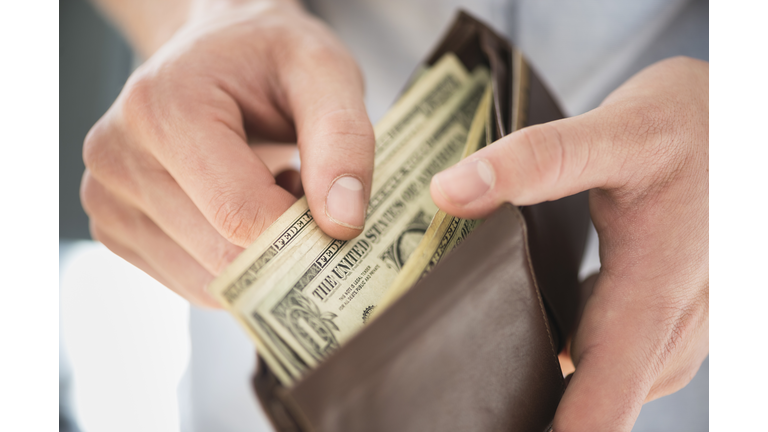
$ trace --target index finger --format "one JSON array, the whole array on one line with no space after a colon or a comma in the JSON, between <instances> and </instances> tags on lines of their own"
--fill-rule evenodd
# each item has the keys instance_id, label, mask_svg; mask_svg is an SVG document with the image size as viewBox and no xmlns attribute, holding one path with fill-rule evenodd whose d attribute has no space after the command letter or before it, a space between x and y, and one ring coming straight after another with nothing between
<instances>
[{"instance_id":1,"label":"index finger","mask_svg":"<svg viewBox=\"0 0 768 432\"><path fill-rule=\"evenodd\" d=\"M151 87L139 85L132 87L123 109L128 111L124 117L138 124L131 125L134 129L143 131L143 144L171 175L212 226L229 241L245 248L265 229L295 202L295 197L277 185L269 170L247 145L239 108L233 99L212 89L208 92L197 92L197 101L188 97L161 101ZM183 90L173 93L184 95Z\"/></svg>"}]
</instances>

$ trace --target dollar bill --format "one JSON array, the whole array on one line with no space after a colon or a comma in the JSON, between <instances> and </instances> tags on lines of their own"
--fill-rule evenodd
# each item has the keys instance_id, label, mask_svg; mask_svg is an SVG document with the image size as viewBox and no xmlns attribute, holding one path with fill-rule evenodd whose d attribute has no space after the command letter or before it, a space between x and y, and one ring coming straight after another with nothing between
<instances>
[{"instance_id":1,"label":"dollar bill","mask_svg":"<svg viewBox=\"0 0 768 432\"><path fill-rule=\"evenodd\" d=\"M420 279L432 270L437 263L453 249L461 243L466 236L480 224L481 220L473 220L463 219L449 215L441 210L437 210L425 234L378 304L375 316L387 307L403 294ZM490 83L486 89L476 111L469 130L461 159L465 158L487 144L489 120L492 97L492 89Z\"/></svg>"},{"instance_id":2,"label":"dollar bill","mask_svg":"<svg viewBox=\"0 0 768 432\"><path fill-rule=\"evenodd\" d=\"M208 289L232 314L245 328L265 360L276 373L281 382L288 383L305 372L307 367L264 321L241 314L243 302L251 303L260 287L270 286L266 283L256 284L261 280L273 279L278 273L274 270L283 268L286 262L294 261L293 257L309 245L313 245L321 232L314 221L305 198L301 198L275 222L210 284ZM397 156L404 142L411 140L416 132L433 118L455 93L462 89L470 79L470 75L456 57L450 54L440 59L433 67L421 72L416 84L411 87L376 125L376 169L381 170L392 163L399 163Z\"/></svg>"},{"instance_id":3,"label":"dollar bill","mask_svg":"<svg viewBox=\"0 0 768 432\"><path fill-rule=\"evenodd\" d=\"M435 265L464 240L483 221L463 219L449 215L440 210L436 214L422 240L382 298L374 315L374 318L400 297L418 281L431 271ZM524 128L527 120L528 96L528 89L530 78L530 71L520 50L513 49L513 91L511 132ZM472 123L462 159L468 156L491 142L492 112L491 106L493 89L489 86Z\"/></svg>"},{"instance_id":4,"label":"dollar bill","mask_svg":"<svg viewBox=\"0 0 768 432\"><path fill-rule=\"evenodd\" d=\"M410 138L416 129L429 120L439 107L446 103L451 96L469 80L469 74L458 59L453 54L447 54L432 68L423 74L418 81L419 85L412 88L394 105L375 127L376 139L376 169L383 165L382 159L401 147L400 144ZM275 258L294 244L302 243L303 237L316 228L305 197L300 199L266 230L209 285L208 291L225 305L230 306L235 304L240 296L270 267L274 266Z\"/></svg>"},{"instance_id":5,"label":"dollar bill","mask_svg":"<svg viewBox=\"0 0 768 432\"><path fill-rule=\"evenodd\" d=\"M375 171L371 197L365 226L362 235L350 241L335 240L329 237L315 244L310 252L292 261L290 266L282 266L276 280L256 281L255 295L249 301L238 306L238 312L251 327L263 320L309 367L314 367L360 329L421 239L437 209L429 194L429 183L433 175L457 162L465 148L466 137L476 110L489 81L488 70L481 66L473 72L470 79L443 105L436 109L433 117L417 130L399 151L392 154L391 161Z\"/></svg>"},{"instance_id":6,"label":"dollar bill","mask_svg":"<svg viewBox=\"0 0 768 432\"><path fill-rule=\"evenodd\" d=\"M220 303L226 307L237 321L245 328L248 335L257 347L259 353L281 382L290 383L308 369L300 363L290 363L281 360L289 357L290 349L266 329L257 330L244 321L237 312L237 305L250 294L253 284L267 273L269 268L277 266L289 258L285 251L292 251L294 244L298 247L306 244L306 238L320 230L314 222L304 199L300 199L281 216L284 223L274 223L260 235L259 240L244 251L208 286L208 290ZM271 335L274 340L270 343L265 342Z\"/></svg>"},{"instance_id":7,"label":"dollar bill","mask_svg":"<svg viewBox=\"0 0 768 432\"><path fill-rule=\"evenodd\" d=\"M412 84L376 125L374 129L376 139L375 150L375 165L376 169L383 167L413 136L425 122L431 119L444 104L463 86L470 80L470 75L455 55L448 52L432 67L418 71Z\"/></svg>"}]
</instances>

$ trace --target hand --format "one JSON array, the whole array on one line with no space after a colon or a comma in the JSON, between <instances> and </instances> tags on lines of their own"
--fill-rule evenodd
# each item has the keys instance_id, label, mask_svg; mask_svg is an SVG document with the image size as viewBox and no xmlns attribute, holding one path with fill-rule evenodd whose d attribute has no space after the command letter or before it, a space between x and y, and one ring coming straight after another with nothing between
<instances>
[{"instance_id":1,"label":"hand","mask_svg":"<svg viewBox=\"0 0 768 432\"><path fill-rule=\"evenodd\" d=\"M327 234L344 240L360 233L369 194L373 166L374 134L363 103L363 79L352 57L324 25L293 4L259 1L196 9L183 27L132 75L115 103L90 131L84 145L85 172L81 192L83 204L91 219L92 236L184 297L200 305L219 306L203 289L213 278L296 200L292 194L277 185L273 174L247 143L248 137L277 142L297 142L302 162L302 182L314 219Z\"/></svg>"},{"instance_id":2,"label":"hand","mask_svg":"<svg viewBox=\"0 0 768 432\"><path fill-rule=\"evenodd\" d=\"M598 108L579 116L531 127L512 133L432 179L431 195L440 208L451 214L472 219L486 216L506 200L518 205L530 205L590 189L590 212L600 239L601 268L570 349L576 369L557 411L554 426L556 432L589 431L630 431L643 403L677 391L692 379L708 352L708 63L677 57L648 67L616 90Z\"/></svg>"}]
</instances>

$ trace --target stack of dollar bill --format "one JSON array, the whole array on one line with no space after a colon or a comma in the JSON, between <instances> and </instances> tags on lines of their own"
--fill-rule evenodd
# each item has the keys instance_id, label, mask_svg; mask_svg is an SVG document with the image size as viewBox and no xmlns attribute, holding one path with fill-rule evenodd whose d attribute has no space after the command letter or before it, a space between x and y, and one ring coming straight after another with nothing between
<instances>
[{"instance_id":1,"label":"stack of dollar bill","mask_svg":"<svg viewBox=\"0 0 768 432\"><path fill-rule=\"evenodd\" d=\"M457 162L486 144L491 95L488 70L480 65L470 73L454 55L446 54L438 63L423 72L375 127L376 149L372 191L363 232L355 239L343 241L328 237L315 223L305 198L299 200L275 222L221 274L207 288L241 324L257 346L257 350L284 386L290 386L331 354L366 324L374 312L378 313L420 279L475 228L479 221L458 219L439 211L431 199L429 187L432 176Z\"/></svg>"}]
</instances>

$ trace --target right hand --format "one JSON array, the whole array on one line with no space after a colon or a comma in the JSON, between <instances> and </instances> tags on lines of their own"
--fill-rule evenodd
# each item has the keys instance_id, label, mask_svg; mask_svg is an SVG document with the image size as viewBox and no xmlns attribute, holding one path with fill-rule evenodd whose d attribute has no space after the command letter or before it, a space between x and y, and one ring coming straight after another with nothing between
<instances>
[{"instance_id":1,"label":"right hand","mask_svg":"<svg viewBox=\"0 0 768 432\"><path fill-rule=\"evenodd\" d=\"M590 213L598 235L601 266L568 352L576 369L557 409L552 429L559 432L630 431L644 403L672 393L686 385L695 375L709 351L709 63L679 56L649 66L612 92L598 108L578 116L521 129L495 142L433 178L430 190L437 205L450 214L464 218L482 218L506 201L525 206L558 199L589 189Z\"/></svg>"},{"instance_id":2,"label":"right hand","mask_svg":"<svg viewBox=\"0 0 768 432\"><path fill-rule=\"evenodd\" d=\"M298 142L302 181L313 216L324 232L338 239L350 239L361 232L370 191L375 137L363 103L363 81L355 61L329 29L296 5L259 1L214 8L198 8L180 30L131 76L114 104L89 132L84 145L85 170L81 191L83 206L90 217L92 237L196 305L219 306L203 289L215 276L295 201L295 197L278 185L266 165L247 144L248 137L281 142Z\"/></svg>"}]
</instances>

